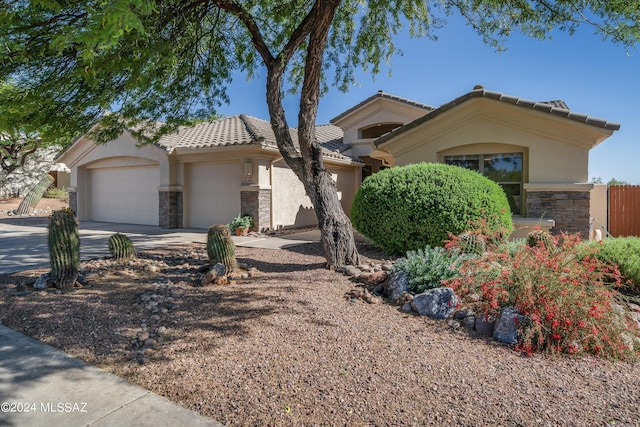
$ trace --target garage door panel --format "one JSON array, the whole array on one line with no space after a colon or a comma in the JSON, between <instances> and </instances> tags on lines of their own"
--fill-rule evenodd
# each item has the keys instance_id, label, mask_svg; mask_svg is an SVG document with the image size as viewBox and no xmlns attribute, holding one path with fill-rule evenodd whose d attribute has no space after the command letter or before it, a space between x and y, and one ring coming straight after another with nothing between
<instances>
[{"instance_id":1,"label":"garage door panel","mask_svg":"<svg viewBox=\"0 0 640 427\"><path fill-rule=\"evenodd\" d=\"M158 194L159 170L158 166L137 166L133 167L120 167L95 169L91 170L91 206L92 220L97 221L150 225L158 225L158 212L159 198Z\"/></svg>"},{"instance_id":2,"label":"garage door panel","mask_svg":"<svg viewBox=\"0 0 640 427\"><path fill-rule=\"evenodd\" d=\"M196 228L207 228L214 224L221 223L228 223L231 219L239 214L241 205L240 196L240 187L242 180L242 171L240 163L227 163L223 164L207 163L197 163L189 166L188 172L189 192L189 226Z\"/></svg>"}]
</instances>

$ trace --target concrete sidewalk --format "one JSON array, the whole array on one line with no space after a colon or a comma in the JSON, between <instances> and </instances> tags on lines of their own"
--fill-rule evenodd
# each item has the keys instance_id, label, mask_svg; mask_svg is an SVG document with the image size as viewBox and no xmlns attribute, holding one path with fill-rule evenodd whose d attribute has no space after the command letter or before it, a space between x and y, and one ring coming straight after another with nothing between
<instances>
[{"instance_id":1,"label":"concrete sidewalk","mask_svg":"<svg viewBox=\"0 0 640 427\"><path fill-rule=\"evenodd\" d=\"M108 245L108 237L117 232L125 234L132 240L137 250L142 250L194 242L206 243L207 229L162 229L156 226L151 226L93 222L81 222L79 229L81 248L81 260L85 260L109 256ZM21 226L0 224L0 274L6 274L21 271L28 269L48 266L50 261L47 240L47 226ZM270 249L279 249L320 240L319 230L301 233L288 235L283 237L268 237L232 236L237 246Z\"/></svg>"},{"instance_id":2,"label":"concrete sidewalk","mask_svg":"<svg viewBox=\"0 0 640 427\"><path fill-rule=\"evenodd\" d=\"M97 426L136 426L145 427L202 426L221 427L220 423L187 409L109 373L88 365L60 351L0 325L0 427Z\"/></svg>"}]
</instances>

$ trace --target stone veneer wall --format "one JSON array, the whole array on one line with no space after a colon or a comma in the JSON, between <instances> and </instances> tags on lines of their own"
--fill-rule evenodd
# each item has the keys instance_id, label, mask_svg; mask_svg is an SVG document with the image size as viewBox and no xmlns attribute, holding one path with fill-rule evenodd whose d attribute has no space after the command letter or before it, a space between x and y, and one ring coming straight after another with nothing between
<instances>
[{"instance_id":1,"label":"stone veneer wall","mask_svg":"<svg viewBox=\"0 0 640 427\"><path fill-rule=\"evenodd\" d=\"M580 233L583 238L589 238L590 222L590 192L586 191L527 191L526 195L527 217L538 218L549 218L555 220L555 227L551 230L554 234L558 234L562 232L571 233Z\"/></svg>"},{"instance_id":2,"label":"stone veneer wall","mask_svg":"<svg viewBox=\"0 0 640 427\"><path fill-rule=\"evenodd\" d=\"M271 219L271 189L260 189L256 191L241 191L241 215L250 215L254 220L256 228L261 231L270 227Z\"/></svg>"},{"instance_id":3,"label":"stone veneer wall","mask_svg":"<svg viewBox=\"0 0 640 427\"><path fill-rule=\"evenodd\" d=\"M183 228L183 193L179 191L159 191L159 226L162 228Z\"/></svg>"},{"instance_id":4,"label":"stone veneer wall","mask_svg":"<svg viewBox=\"0 0 640 427\"><path fill-rule=\"evenodd\" d=\"M75 191L69 191L69 202L68 200L69 208L76 214L76 218L78 214L78 203L77 192Z\"/></svg>"}]
</instances>

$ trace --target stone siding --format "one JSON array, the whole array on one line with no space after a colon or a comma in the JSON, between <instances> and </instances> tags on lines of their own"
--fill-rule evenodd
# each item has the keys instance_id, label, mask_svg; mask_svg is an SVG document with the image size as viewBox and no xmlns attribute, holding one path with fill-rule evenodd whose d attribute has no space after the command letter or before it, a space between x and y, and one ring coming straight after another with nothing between
<instances>
[{"instance_id":1,"label":"stone siding","mask_svg":"<svg viewBox=\"0 0 640 427\"><path fill-rule=\"evenodd\" d=\"M583 238L589 238L590 220L590 192L586 191L547 191L533 192L527 192L526 198L527 210L527 217L538 218L547 218L555 220L555 226L551 230L555 235L563 232L570 233L580 233Z\"/></svg>"},{"instance_id":2,"label":"stone siding","mask_svg":"<svg viewBox=\"0 0 640 427\"><path fill-rule=\"evenodd\" d=\"M159 227L168 229L175 228L183 228L183 193L178 191L159 191Z\"/></svg>"},{"instance_id":3,"label":"stone siding","mask_svg":"<svg viewBox=\"0 0 640 427\"><path fill-rule=\"evenodd\" d=\"M69 191L69 202L68 200L69 207L76 215L77 217L78 213L78 199L77 192L75 191Z\"/></svg>"},{"instance_id":4,"label":"stone siding","mask_svg":"<svg viewBox=\"0 0 640 427\"><path fill-rule=\"evenodd\" d=\"M254 220L256 228L260 231L264 230L270 227L271 217L271 190L267 189L262 189L255 191L241 191L241 214L251 216Z\"/></svg>"}]
</instances>

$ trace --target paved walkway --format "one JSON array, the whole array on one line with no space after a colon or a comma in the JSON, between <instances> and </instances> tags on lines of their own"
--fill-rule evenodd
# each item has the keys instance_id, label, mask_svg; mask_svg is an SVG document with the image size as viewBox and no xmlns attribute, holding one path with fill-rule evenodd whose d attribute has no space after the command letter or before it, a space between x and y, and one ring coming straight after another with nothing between
<instances>
[{"instance_id":1,"label":"paved walkway","mask_svg":"<svg viewBox=\"0 0 640 427\"><path fill-rule=\"evenodd\" d=\"M79 231L81 244L81 259L86 260L110 255L108 248L108 239L112 234L119 232L129 236L138 250L169 246L182 243L201 242L206 242L206 229L162 229L156 226L133 225L96 222L81 222ZM4 274L21 271L32 268L49 266L49 253L47 241L47 229L46 225L38 226L20 226L0 224L0 274ZM280 237L266 237L232 236L237 246L271 249L282 248L319 240L319 230L284 236Z\"/></svg>"},{"instance_id":2,"label":"paved walkway","mask_svg":"<svg viewBox=\"0 0 640 427\"><path fill-rule=\"evenodd\" d=\"M96 368L38 341L0 325L0 427L97 426L138 426L142 427L189 426L222 426L215 421L200 415L111 374ZM185 243L206 241L206 230L192 229L169 230L146 226L86 222L80 224L81 258L87 259L109 255L107 240L115 231L128 235L139 250ZM46 226L15 226L0 224L0 274L49 265ZM319 240L319 231L313 231L279 238L271 237L262 238L246 236L234 237L235 245L269 249L283 248Z\"/></svg>"}]
</instances>

